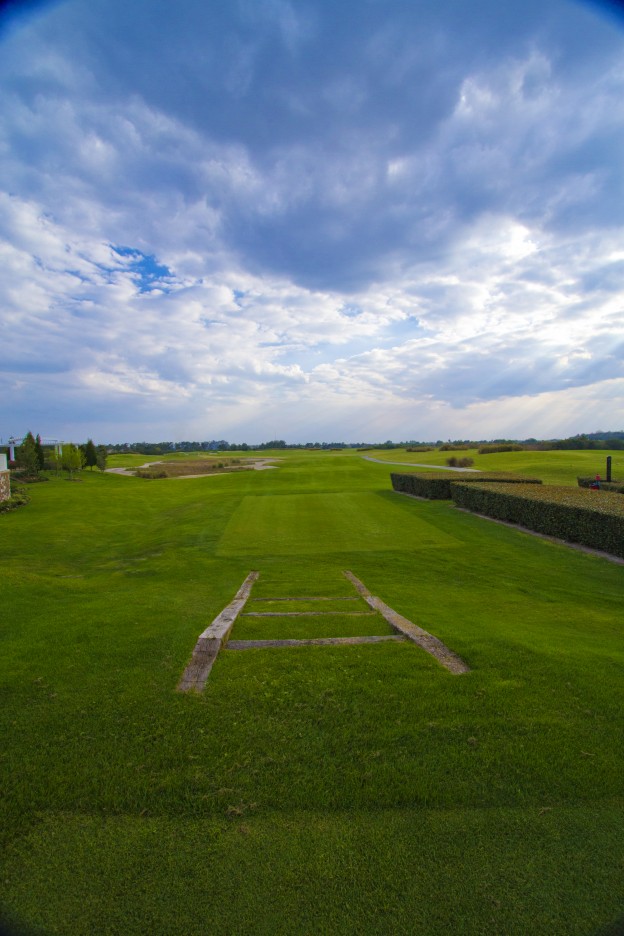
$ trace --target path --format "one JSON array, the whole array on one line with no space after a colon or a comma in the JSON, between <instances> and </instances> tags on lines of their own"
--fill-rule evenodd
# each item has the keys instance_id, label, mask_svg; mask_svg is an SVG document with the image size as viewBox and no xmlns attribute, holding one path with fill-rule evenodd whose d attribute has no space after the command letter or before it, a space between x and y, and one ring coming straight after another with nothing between
<instances>
[{"instance_id":1,"label":"path","mask_svg":"<svg viewBox=\"0 0 624 936\"><path fill-rule=\"evenodd\" d=\"M446 466L417 463L412 463L396 462L374 458L369 456L360 456L365 460L387 465L395 465L405 467L416 467L433 469L438 470L444 470L456 472L478 472L481 470L471 468Z\"/></svg>"},{"instance_id":2,"label":"path","mask_svg":"<svg viewBox=\"0 0 624 936\"><path fill-rule=\"evenodd\" d=\"M154 461L143 464L139 466L131 467L124 467L106 468L104 472L118 474L126 476L133 476L136 471L162 463L162 460L158 461Z\"/></svg>"}]
</instances>

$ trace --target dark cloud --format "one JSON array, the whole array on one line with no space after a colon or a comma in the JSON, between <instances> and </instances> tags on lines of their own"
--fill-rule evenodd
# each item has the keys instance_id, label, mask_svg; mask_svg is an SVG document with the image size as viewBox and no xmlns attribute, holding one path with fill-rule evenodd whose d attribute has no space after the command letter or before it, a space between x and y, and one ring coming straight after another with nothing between
<instances>
[{"instance_id":1,"label":"dark cloud","mask_svg":"<svg viewBox=\"0 0 624 936\"><path fill-rule=\"evenodd\" d=\"M447 249L461 227L490 211L509 212L554 229L589 228L599 212L605 223L617 224L623 127L621 119L597 132L578 130L579 99L566 97L568 87L590 89L580 93L581 112L622 92L621 86L599 87L607 63L622 47L622 41L590 14L579 10L571 24L564 3L495 3L460 0L438 7L426 2L304 3L178 3L173 17L169 2L151 0L150 4L71 0L31 23L32 55L52 48L55 52L24 63L17 48L8 58L7 86L23 110L13 123L13 143L22 177L38 165L46 174L33 185L49 185L52 177L68 178L119 211L142 196L178 200L177 211L203 202L221 218L223 244L251 269L287 275L304 286L350 290L381 277L397 262L427 261ZM194 153L238 146L256 180L256 191L250 192L226 169L219 177L204 174L175 132L195 134ZM135 99L175 122L168 127L156 120L150 126L127 104ZM474 97L463 117L457 110L468 80ZM551 90L552 100L534 113L532 105ZM388 173L403 163L401 182Z\"/></svg>"},{"instance_id":2,"label":"dark cloud","mask_svg":"<svg viewBox=\"0 0 624 936\"><path fill-rule=\"evenodd\" d=\"M150 406L208 408L216 401L239 405L252 425L254 404L271 413L289 391L305 406L320 392L330 408L346 400L444 401L460 407L509 397L555 393L620 379L622 260L622 159L624 155L624 33L592 6L567 1L450 0L441 5L423 0L218 0L214 2L149 0L70 0L31 9L3 33L0 170L10 196L1 201L4 283L0 283L0 312L9 323L5 351L16 398L36 372L73 379L95 403L104 393L109 404L151 421Z\"/></svg>"}]
</instances>

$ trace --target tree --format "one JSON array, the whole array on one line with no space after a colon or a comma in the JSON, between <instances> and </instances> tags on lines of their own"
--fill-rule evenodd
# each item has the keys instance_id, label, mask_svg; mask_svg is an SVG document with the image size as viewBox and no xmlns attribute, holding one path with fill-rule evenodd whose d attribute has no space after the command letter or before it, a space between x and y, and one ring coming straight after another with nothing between
<instances>
[{"instance_id":1,"label":"tree","mask_svg":"<svg viewBox=\"0 0 624 936\"><path fill-rule=\"evenodd\" d=\"M21 445L16 451L16 461L17 465L23 472L25 477L36 478L39 471L39 462L35 438L31 432L28 432Z\"/></svg>"},{"instance_id":2,"label":"tree","mask_svg":"<svg viewBox=\"0 0 624 936\"><path fill-rule=\"evenodd\" d=\"M84 463L83 454L79 448L72 443L63 444L62 461L62 467L69 472L69 480L73 480L73 473L82 469Z\"/></svg>"},{"instance_id":3,"label":"tree","mask_svg":"<svg viewBox=\"0 0 624 936\"><path fill-rule=\"evenodd\" d=\"M49 464L51 464L57 475L58 475L62 467L62 456L59 451L57 447L55 446L49 458Z\"/></svg>"},{"instance_id":4,"label":"tree","mask_svg":"<svg viewBox=\"0 0 624 936\"><path fill-rule=\"evenodd\" d=\"M99 470L103 472L105 470L107 461L107 451L106 446L102 445L98 445L96 451L96 463Z\"/></svg>"},{"instance_id":5,"label":"tree","mask_svg":"<svg viewBox=\"0 0 624 936\"><path fill-rule=\"evenodd\" d=\"M79 446L83 454L85 465L92 470L97 464L97 454L96 447L92 439L88 439L87 443L83 446Z\"/></svg>"},{"instance_id":6,"label":"tree","mask_svg":"<svg viewBox=\"0 0 624 936\"><path fill-rule=\"evenodd\" d=\"M35 441L35 446L37 454L38 464L39 470L43 470L45 466L45 456L40 434L37 434Z\"/></svg>"}]
</instances>

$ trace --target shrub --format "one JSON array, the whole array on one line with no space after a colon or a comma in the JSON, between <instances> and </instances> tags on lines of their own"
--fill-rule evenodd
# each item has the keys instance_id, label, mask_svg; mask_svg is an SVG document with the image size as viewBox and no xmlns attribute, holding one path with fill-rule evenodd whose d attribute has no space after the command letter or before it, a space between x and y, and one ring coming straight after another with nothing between
<instances>
[{"instance_id":1,"label":"shrub","mask_svg":"<svg viewBox=\"0 0 624 936\"><path fill-rule=\"evenodd\" d=\"M524 446L515 443L513 444L489 444L479 447L478 454L488 454L509 452L524 451Z\"/></svg>"},{"instance_id":2,"label":"shrub","mask_svg":"<svg viewBox=\"0 0 624 936\"><path fill-rule=\"evenodd\" d=\"M451 467L471 467L474 463L473 459L469 457L464 457L458 458L454 456L446 459L446 464Z\"/></svg>"},{"instance_id":3,"label":"shrub","mask_svg":"<svg viewBox=\"0 0 624 936\"><path fill-rule=\"evenodd\" d=\"M404 474L392 473L391 478L392 484L395 491L429 499L452 499L451 484L457 481L456 477L447 472L431 472L429 473L408 473ZM542 484L541 480L502 472L476 472L461 478L462 482L471 483L498 482L510 484Z\"/></svg>"},{"instance_id":4,"label":"shrub","mask_svg":"<svg viewBox=\"0 0 624 936\"><path fill-rule=\"evenodd\" d=\"M520 485L516 487L498 483L490 483L482 485L467 484L462 480L453 482L451 487L453 499L458 506L497 519L521 525L533 531L607 552L624 558L624 499L617 494L559 486Z\"/></svg>"},{"instance_id":5,"label":"shrub","mask_svg":"<svg viewBox=\"0 0 624 936\"><path fill-rule=\"evenodd\" d=\"M32 484L46 482L50 479L40 474L34 475L29 475L25 474L19 469L12 469L12 477L18 478L21 484Z\"/></svg>"},{"instance_id":6,"label":"shrub","mask_svg":"<svg viewBox=\"0 0 624 936\"><path fill-rule=\"evenodd\" d=\"M608 482L601 480L599 489L615 493L624 493L624 482L620 481L614 481ZM595 477L577 477L578 487L585 488L590 488L595 482Z\"/></svg>"},{"instance_id":7,"label":"shrub","mask_svg":"<svg viewBox=\"0 0 624 936\"><path fill-rule=\"evenodd\" d=\"M26 492L24 488L13 484L10 499L0 502L0 513L9 512L27 504L30 500L30 496Z\"/></svg>"}]
</instances>

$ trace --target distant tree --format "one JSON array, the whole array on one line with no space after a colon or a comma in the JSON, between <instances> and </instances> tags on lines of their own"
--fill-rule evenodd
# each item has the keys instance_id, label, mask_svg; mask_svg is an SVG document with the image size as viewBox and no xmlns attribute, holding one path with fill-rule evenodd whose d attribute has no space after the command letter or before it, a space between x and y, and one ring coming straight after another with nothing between
<instances>
[{"instance_id":1,"label":"distant tree","mask_svg":"<svg viewBox=\"0 0 624 936\"><path fill-rule=\"evenodd\" d=\"M21 469L25 477L37 477L39 470L39 460L37 450L37 444L32 432L28 432L22 443L16 451L16 463L19 469Z\"/></svg>"},{"instance_id":2,"label":"distant tree","mask_svg":"<svg viewBox=\"0 0 624 936\"><path fill-rule=\"evenodd\" d=\"M78 446L71 443L63 444L62 461L62 467L68 472L69 480L73 480L73 473L82 469L84 462L83 454Z\"/></svg>"},{"instance_id":3,"label":"distant tree","mask_svg":"<svg viewBox=\"0 0 624 936\"><path fill-rule=\"evenodd\" d=\"M88 439L87 443L80 448L84 457L85 466L90 468L92 470L97 464L97 452L96 447L92 439Z\"/></svg>"},{"instance_id":4,"label":"distant tree","mask_svg":"<svg viewBox=\"0 0 624 936\"><path fill-rule=\"evenodd\" d=\"M62 456L58 450L59 449L55 446L52 452L49 457L48 462L52 467L54 471L58 474L63 466L62 463Z\"/></svg>"},{"instance_id":5,"label":"distant tree","mask_svg":"<svg viewBox=\"0 0 624 936\"><path fill-rule=\"evenodd\" d=\"M42 443L40 434L37 434L35 441L35 446L37 454L38 464L39 470L43 470L45 465L45 455Z\"/></svg>"},{"instance_id":6,"label":"distant tree","mask_svg":"<svg viewBox=\"0 0 624 936\"><path fill-rule=\"evenodd\" d=\"M287 448L285 440L272 440L267 442L263 443L258 446L258 449L262 450L269 449L283 449Z\"/></svg>"},{"instance_id":7,"label":"distant tree","mask_svg":"<svg viewBox=\"0 0 624 936\"><path fill-rule=\"evenodd\" d=\"M96 463L99 470L103 472L105 470L107 461L107 450L106 446L102 445L98 445L96 451Z\"/></svg>"}]
</instances>

